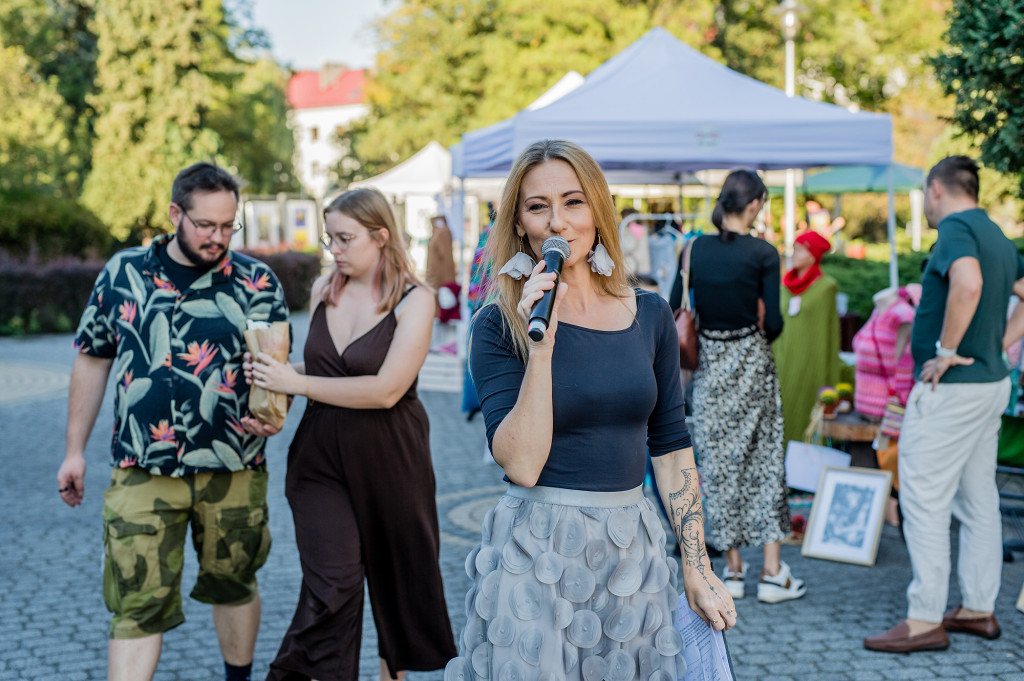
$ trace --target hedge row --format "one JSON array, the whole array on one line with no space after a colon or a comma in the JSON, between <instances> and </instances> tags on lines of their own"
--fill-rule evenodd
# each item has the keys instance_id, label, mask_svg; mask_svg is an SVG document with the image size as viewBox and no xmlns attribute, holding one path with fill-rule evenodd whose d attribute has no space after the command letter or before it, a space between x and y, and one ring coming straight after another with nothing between
<instances>
[{"instance_id":1,"label":"hedge row","mask_svg":"<svg viewBox=\"0 0 1024 681\"><path fill-rule=\"evenodd\" d=\"M103 266L101 261L84 261L67 258L39 264L0 262L0 335L12 335L46 333L66 333L74 331L86 304L95 281ZM300 310L308 306L310 288L321 269L319 254L296 252L249 253L254 257L266 262L280 279L290 310Z\"/></svg>"},{"instance_id":2,"label":"hedge row","mask_svg":"<svg viewBox=\"0 0 1024 681\"><path fill-rule=\"evenodd\" d=\"M111 237L108 229L99 219L73 199L53 196L45 192L26 189L0 189L0 248L8 255L21 259L31 259L38 255L45 258L51 256L66 257L69 253L78 256L87 255L99 259L106 258L117 246Z\"/></svg>"},{"instance_id":3,"label":"hedge row","mask_svg":"<svg viewBox=\"0 0 1024 681\"><path fill-rule=\"evenodd\" d=\"M822 262L822 270L837 281L840 292L849 296L848 310L859 314L862 321L866 321L873 310L872 295L890 286L889 263L885 261L852 259L841 255L827 255ZM927 252L900 253L898 260L898 276L900 285L921 282L922 263L928 256Z\"/></svg>"},{"instance_id":4,"label":"hedge row","mask_svg":"<svg viewBox=\"0 0 1024 681\"><path fill-rule=\"evenodd\" d=\"M0 335L17 335L29 333L68 332L73 331L84 308L95 281L103 266L103 262L62 259L39 265L11 263L0 263Z\"/></svg>"}]
</instances>

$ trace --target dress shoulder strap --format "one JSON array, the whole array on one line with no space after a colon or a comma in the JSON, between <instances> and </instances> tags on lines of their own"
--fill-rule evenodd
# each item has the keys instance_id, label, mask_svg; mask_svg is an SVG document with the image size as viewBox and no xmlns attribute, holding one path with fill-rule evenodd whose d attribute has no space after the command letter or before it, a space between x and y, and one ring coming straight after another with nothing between
<instances>
[{"instance_id":1,"label":"dress shoulder strap","mask_svg":"<svg viewBox=\"0 0 1024 681\"><path fill-rule=\"evenodd\" d=\"M397 314L399 309L403 305L406 300L408 295L418 286L414 285L409 285L404 291L398 303L393 310L394 313Z\"/></svg>"}]
</instances>

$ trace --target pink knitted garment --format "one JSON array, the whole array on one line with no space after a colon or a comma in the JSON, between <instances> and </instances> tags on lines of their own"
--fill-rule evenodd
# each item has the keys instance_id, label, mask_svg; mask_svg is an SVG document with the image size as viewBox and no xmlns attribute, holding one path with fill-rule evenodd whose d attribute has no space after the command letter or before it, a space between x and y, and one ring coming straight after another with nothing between
<instances>
[{"instance_id":1,"label":"pink knitted garment","mask_svg":"<svg viewBox=\"0 0 1024 681\"><path fill-rule=\"evenodd\" d=\"M891 391L895 391L904 405L914 384L914 363L908 339L903 355L898 362L895 353L898 330L901 324L913 322L915 312L913 307L901 299L880 314L875 311L861 330L854 336L853 345L855 356L855 409L862 414L879 418L884 414L885 404Z\"/></svg>"}]
</instances>

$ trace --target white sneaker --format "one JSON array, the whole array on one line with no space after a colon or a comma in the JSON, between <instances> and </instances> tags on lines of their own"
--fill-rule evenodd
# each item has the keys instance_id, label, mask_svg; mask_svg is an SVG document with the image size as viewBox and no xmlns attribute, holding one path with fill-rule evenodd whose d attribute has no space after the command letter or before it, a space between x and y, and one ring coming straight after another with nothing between
<instances>
[{"instance_id":1,"label":"white sneaker","mask_svg":"<svg viewBox=\"0 0 1024 681\"><path fill-rule=\"evenodd\" d=\"M804 581L793 577L790 568L785 562L781 562L781 567L779 573L773 576L762 574L758 586L758 601L770 603L777 603L802 597L806 591Z\"/></svg>"},{"instance_id":2,"label":"white sneaker","mask_svg":"<svg viewBox=\"0 0 1024 681\"><path fill-rule=\"evenodd\" d=\"M745 581L748 565L744 562L741 567L741 571L735 573L729 570L727 565L723 571L723 582L734 600L741 599L745 597Z\"/></svg>"}]
</instances>

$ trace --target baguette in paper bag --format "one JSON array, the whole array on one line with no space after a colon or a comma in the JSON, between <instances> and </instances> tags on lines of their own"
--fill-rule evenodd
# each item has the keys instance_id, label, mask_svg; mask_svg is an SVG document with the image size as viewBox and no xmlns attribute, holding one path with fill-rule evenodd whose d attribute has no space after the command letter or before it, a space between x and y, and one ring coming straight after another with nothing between
<instances>
[{"instance_id":1,"label":"baguette in paper bag","mask_svg":"<svg viewBox=\"0 0 1024 681\"><path fill-rule=\"evenodd\" d=\"M285 322L274 322L263 328L250 328L243 333L249 351L254 358L261 352L266 353L278 361L287 363L289 352L289 324ZM252 384L249 395L249 409L253 416L264 423L280 429L285 421L288 409L288 395L272 392Z\"/></svg>"}]
</instances>

